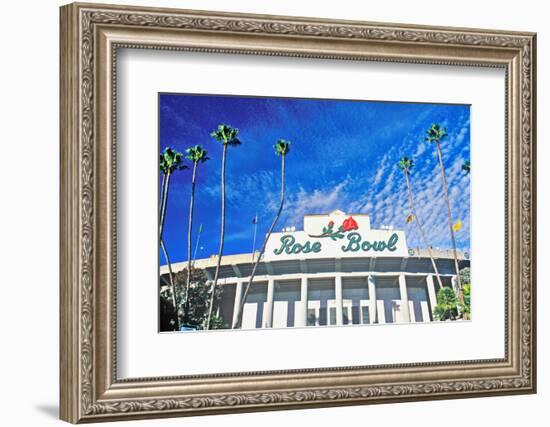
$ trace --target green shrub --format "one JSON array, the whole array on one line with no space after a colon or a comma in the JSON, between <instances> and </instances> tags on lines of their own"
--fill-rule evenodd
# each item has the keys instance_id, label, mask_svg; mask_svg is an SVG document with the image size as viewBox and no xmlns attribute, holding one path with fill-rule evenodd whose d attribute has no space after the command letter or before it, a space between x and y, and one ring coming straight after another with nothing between
<instances>
[{"instance_id":1,"label":"green shrub","mask_svg":"<svg viewBox=\"0 0 550 427\"><path fill-rule=\"evenodd\" d=\"M187 326L200 330L205 328L205 324L208 314L208 310L212 286L208 281L205 272L201 269L195 268L191 270L191 276L189 294L190 299L189 308L189 321ZM166 331L175 330L175 326L173 306L171 299L171 295L169 291L161 292L160 298L161 330ZM180 325L183 325L183 312L182 308L187 298L186 286L187 282L187 269L174 274L174 281L177 295L177 299L181 305L178 315L179 317ZM220 329L229 327L220 316L213 315L211 321L211 329ZM223 287L217 286L214 298L214 302L218 301L221 297L223 291Z\"/></svg>"},{"instance_id":2,"label":"green shrub","mask_svg":"<svg viewBox=\"0 0 550 427\"><path fill-rule=\"evenodd\" d=\"M443 287L438 291L436 299L437 299L437 304L434 308L434 317L438 320L442 321L449 320L456 320L458 313L458 302L457 297L453 289L449 287Z\"/></svg>"}]
</instances>

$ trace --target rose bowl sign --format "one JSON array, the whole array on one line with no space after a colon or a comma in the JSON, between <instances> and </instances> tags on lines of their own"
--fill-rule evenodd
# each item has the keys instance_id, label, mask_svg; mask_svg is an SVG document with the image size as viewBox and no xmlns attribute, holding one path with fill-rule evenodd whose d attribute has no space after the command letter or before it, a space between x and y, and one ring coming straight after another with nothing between
<instances>
[{"instance_id":1,"label":"rose bowl sign","mask_svg":"<svg viewBox=\"0 0 550 427\"><path fill-rule=\"evenodd\" d=\"M327 215L304 215L304 231L272 233L266 247L264 261L272 261L292 259L317 258L372 257L382 256L395 257L409 256L404 232L393 230L379 230L370 228L370 220L368 215L360 214L349 215L339 210L336 210Z\"/></svg>"}]
</instances>

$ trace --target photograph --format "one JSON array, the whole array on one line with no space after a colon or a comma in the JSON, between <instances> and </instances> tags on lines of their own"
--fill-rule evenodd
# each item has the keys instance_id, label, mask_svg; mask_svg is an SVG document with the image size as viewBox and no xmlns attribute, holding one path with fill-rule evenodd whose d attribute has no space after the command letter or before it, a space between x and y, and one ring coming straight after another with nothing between
<instances>
[{"instance_id":1,"label":"photograph","mask_svg":"<svg viewBox=\"0 0 550 427\"><path fill-rule=\"evenodd\" d=\"M314 327L364 327L410 323L470 321L476 314L471 312L470 183L470 105L399 101L295 98L217 94L158 93L158 136L159 280L158 285L159 332L192 332L214 330Z\"/></svg>"}]
</instances>

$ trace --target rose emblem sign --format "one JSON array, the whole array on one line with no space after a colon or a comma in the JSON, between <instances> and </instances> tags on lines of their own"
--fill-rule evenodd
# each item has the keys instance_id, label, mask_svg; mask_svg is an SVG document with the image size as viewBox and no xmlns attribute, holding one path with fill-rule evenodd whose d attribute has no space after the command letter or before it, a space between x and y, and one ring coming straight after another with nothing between
<instances>
[{"instance_id":1,"label":"rose emblem sign","mask_svg":"<svg viewBox=\"0 0 550 427\"><path fill-rule=\"evenodd\" d=\"M384 256L393 257L403 257L409 255L404 232L400 230L380 230L371 228L369 216L364 214L356 214L350 215L338 210L336 210L328 214L322 215L304 215L304 231L273 233L269 239L264 257L264 261L272 261L290 259L325 258L370 257Z\"/></svg>"}]
</instances>

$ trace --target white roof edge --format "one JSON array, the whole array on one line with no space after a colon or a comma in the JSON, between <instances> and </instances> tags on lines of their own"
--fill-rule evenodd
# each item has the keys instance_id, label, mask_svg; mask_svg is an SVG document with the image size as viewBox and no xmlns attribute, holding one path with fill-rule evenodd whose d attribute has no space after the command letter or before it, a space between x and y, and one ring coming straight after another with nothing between
<instances>
[{"instance_id":1,"label":"white roof edge","mask_svg":"<svg viewBox=\"0 0 550 427\"><path fill-rule=\"evenodd\" d=\"M253 253L245 253L243 254L223 255L221 262L221 266L227 266L251 263L253 262ZM194 260L193 263L196 267L200 268L215 267L217 259L217 255L212 255L211 257L198 259ZM432 249L435 258L440 259L453 259L452 249L442 250ZM421 249L421 251L407 257L397 257L398 258L429 258L428 251L425 249ZM187 265L187 261L172 263L172 270L175 272L183 270ZM459 260L470 260L469 258L465 258L465 253L470 251L457 251L457 253ZM273 261L275 262L308 261L308 258L298 258L290 260ZM163 274L168 272L167 264L160 266L160 269ZM371 257L367 256L361 258L396 258L396 257L386 256ZM339 258L343 260L353 259L355 258L341 257ZM328 257L322 259L336 259L336 257ZM260 252L255 252L256 256Z\"/></svg>"},{"instance_id":2,"label":"white roof edge","mask_svg":"<svg viewBox=\"0 0 550 427\"><path fill-rule=\"evenodd\" d=\"M304 217L326 216L330 216L332 214L336 212L340 212L346 215L353 216L358 216L367 217L371 216L369 214L361 213L348 213L339 209L336 209L326 214L305 214Z\"/></svg>"}]
</instances>

